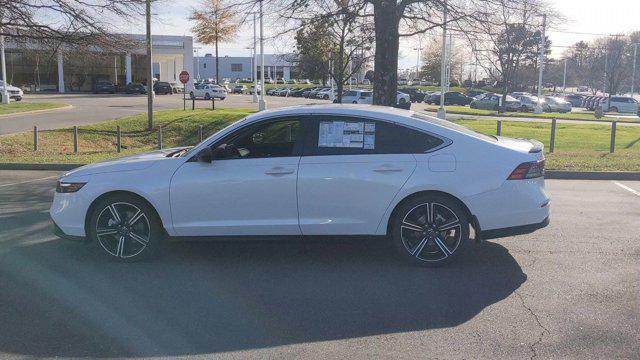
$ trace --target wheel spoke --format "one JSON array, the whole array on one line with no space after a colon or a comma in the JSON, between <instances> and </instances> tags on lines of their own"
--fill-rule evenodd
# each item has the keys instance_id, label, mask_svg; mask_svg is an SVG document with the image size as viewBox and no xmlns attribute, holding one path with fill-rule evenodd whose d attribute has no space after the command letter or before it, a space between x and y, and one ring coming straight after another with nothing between
<instances>
[{"instance_id":1,"label":"wheel spoke","mask_svg":"<svg viewBox=\"0 0 640 360\"><path fill-rule=\"evenodd\" d=\"M136 213L128 220L127 224L130 226L137 222L144 214L141 210L138 209Z\"/></svg>"},{"instance_id":2,"label":"wheel spoke","mask_svg":"<svg viewBox=\"0 0 640 360\"><path fill-rule=\"evenodd\" d=\"M111 228L101 228L96 230L96 234L99 236L103 236L116 234L118 233L117 229Z\"/></svg>"},{"instance_id":3,"label":"wheel spoke","mask_svg":"<svg viewBox=\"0 0 640 360\"><path fill-rule=\"evenodd\" d=\"M119 214L116 209L114 204L112 204L108 207L115 221L119 223L121 222L121 218Z\"/></svg>"},{"instance_id":4,"label":"wheel spoke","mask_svg":"<svg viewBox=\"0 0 640 360\"><path fill-rule=\"evenodd\" d=\"M148 242L146 239L138 235L133 232L130 232L129 234L132 239L140 243L141 244L146 246Z\"/></svg>"},{"instance_id":5,"label":"wheel spoke","mask_svg":"<svg viewBox=\"0 0 640 360\"><path fill-rule=\"evenodd\" d=\"M407 221L403 221L403 223L401 226L401 227L414 231L418 232L422 232L423 230L421 226L411 223Z\"/></svg>"},{"instance_id":6,"label":"wheel spoke","mask_svg":"<svg viewBox=\"0 0 640 360\"><path fill-rule=\"evenodd\" d=\"M420 253L421 253L428 241L428 237L424 237L420 242L414 249L411 253L413 256L418 257Z\"/></svg>"},{"instance_id":7,"label":"wheel spoke","mask_svg":"<svg viewBox=\"0 0 640 360\"><path fill-rule=\"evenodd\" d=\"M124 256L124 250L125 240L125 236L121 235L119 239L116 251L116 255L119 257L123 258Z\"/></svg>"},{"instance_id":8,"label":"wheel spoke","mask_svg":"<svg viewBox=\"0 0 640 360\"><path fill-rule=\"evenodd\" d=\"M443 254L447 257L452 254L452 253L440 238L436 236L433 239L436 244L440 249Z\"/></svg>"},{"instance_id":9,"label":"wheel spoke","mask_svg":"<svg viewBox=\"0 0 640 360\"><path fill-rule=\"evenodd\" d=\"M427 224L431 224L433 221L434 210L434 206L433 203L427 203L425 204L426 210L426 220Z\"/></svg>"},{"instance_id":10,"label":"wheel spoke","mask_svg":"<svg viewBox=\"0 0 640 360\"><path fill-rule=\"evenodd\" d=\"M457 227L460 226L459 222L456 218L456 220L449 222L449 223L438 226L437 230L440 231L440 232L449 230Z\"/></svg>"}]
</instances>

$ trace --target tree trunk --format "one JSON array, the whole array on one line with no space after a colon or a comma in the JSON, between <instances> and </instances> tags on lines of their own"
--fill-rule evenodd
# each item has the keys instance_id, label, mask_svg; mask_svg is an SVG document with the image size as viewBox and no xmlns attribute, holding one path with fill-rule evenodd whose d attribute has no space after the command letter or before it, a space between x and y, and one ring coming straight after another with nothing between
<instances>
[{"instance_id":1,"label":"tree trunk","mask_svg":"<svg viewBox=\"0 0 640 360\"><path fill-rule=\"evenodd\" d=\"M399 41L399 20L397 14L396 1L384 0L374 2L374 13L376 44L374 65L373 96L373 104L391 106L395 106L397 101L397 79L398 63Z\"/></svg>"},{"instance_id":2,"label":"tree trunk","mask_svg":"<svg viewBox=\"0 0 640 360\"><path fill-rule=\"evenodd\" d=\"M219 80L219 67L218 48L218 41L216 38L215 45L215 50L216 56L215 60L216 82L217 85L220 85Z\"/></svg>"}]
</instances>

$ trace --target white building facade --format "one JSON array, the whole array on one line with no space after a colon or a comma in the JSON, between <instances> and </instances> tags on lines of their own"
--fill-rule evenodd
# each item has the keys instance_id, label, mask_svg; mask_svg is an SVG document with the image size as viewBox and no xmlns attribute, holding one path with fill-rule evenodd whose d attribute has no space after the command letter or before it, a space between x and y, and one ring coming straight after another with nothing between
<instances>
[{"instance_id":1,"label":"white building facade","mask_svg":"<svg viewBox=\"0 0 640 360\"><path fill-rule=\"evenodd\" d=\"M220 56L218 60L219 62L220 80L227 79L231 81L238 79L253 79L253 67L256 67L258 79L261 75L260 58L258 54L253 60L251 56L245 57L238 57ZM265 79L270 78L274 80L279 79L298 79L297 67L295 61L294 56L289 54L282 55L270 54L265 54ZM215 55L207 54L204 56L194 58L195 79L216 79Z\"/></svg>"}]
</instances>

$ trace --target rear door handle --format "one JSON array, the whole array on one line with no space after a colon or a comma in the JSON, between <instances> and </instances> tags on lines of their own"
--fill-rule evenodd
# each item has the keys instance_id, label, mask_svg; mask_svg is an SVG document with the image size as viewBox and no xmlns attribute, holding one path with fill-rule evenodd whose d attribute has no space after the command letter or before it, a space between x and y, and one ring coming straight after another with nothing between
<instances>
[{"instance_id":1,"label":"rear door handle","mask_svg":"<svg viewBox=\"0 0 640 360\"><path fill-rule=\"evenodd\" d=\"M266 171L265 174L270 175L283 175L295 173L293 169L287 169L283 167L275 167L271 169Z\"/></svg>"},{"instance_id":2,"label":"rear door handle","mask_svg":"<svg viewBox=\"0 0 640 360\"><path fill-rule=\"evenodd\" d=\"M374 171L383 173L386 172L399 172L403 171L403 168L394 167L394 166L387 164L386 164L372 170Z\"/></svg>"}]
</instances>

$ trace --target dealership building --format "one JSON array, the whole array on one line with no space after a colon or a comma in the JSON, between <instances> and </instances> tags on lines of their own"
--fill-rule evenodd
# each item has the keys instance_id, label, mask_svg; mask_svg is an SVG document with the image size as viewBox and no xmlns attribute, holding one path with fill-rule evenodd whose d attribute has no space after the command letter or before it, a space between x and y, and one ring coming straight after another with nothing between
<instances>
[{"instance_id":1,"label":"dealership building","mask_svg":"<svg viewBox=\"0 0 640 360\"><path fill-rule=\"evenodd\" d=\"M97 80L109 80L121 89L129 82L147 83L148 65L145 46L145 36L137 34L124 35L140 42L140 46L127 52L117 53L93 49L84 53L68 50L63 45L56 53L37 46L17 46L9 40L6 45L6 65L8 82L29 92L90 92ZM169 82L179 82L179 73L183 70L194 73L193 41L191 37L181 36L153 35L152 40L152 66L154 78ZM192 79L188 87L193 85Z\"/></svg>"},{"instance_id":2,"label":"dealership building","mask_svg":"<svg viewBox=\"0 0 640 360\"><path fill-rule=\"evenodd\" d=\"M237 79L253 79L253 67L256 66L257 76L259 79L261 75L260 62L260 55L258 54L253 60L251 56L243 57L220 56L218 59L220 75L219 80L226 79L233 81ZM265 54L265 78L278 79L297 79L298 75L297 68L294 62L295 56L291 54L278 55L274 54ZM215 57L211 53L204 56L194 58L194 65L195 73L193 74L196 79L216 79L216 74Z\"/></svg>"}]
</instances>

